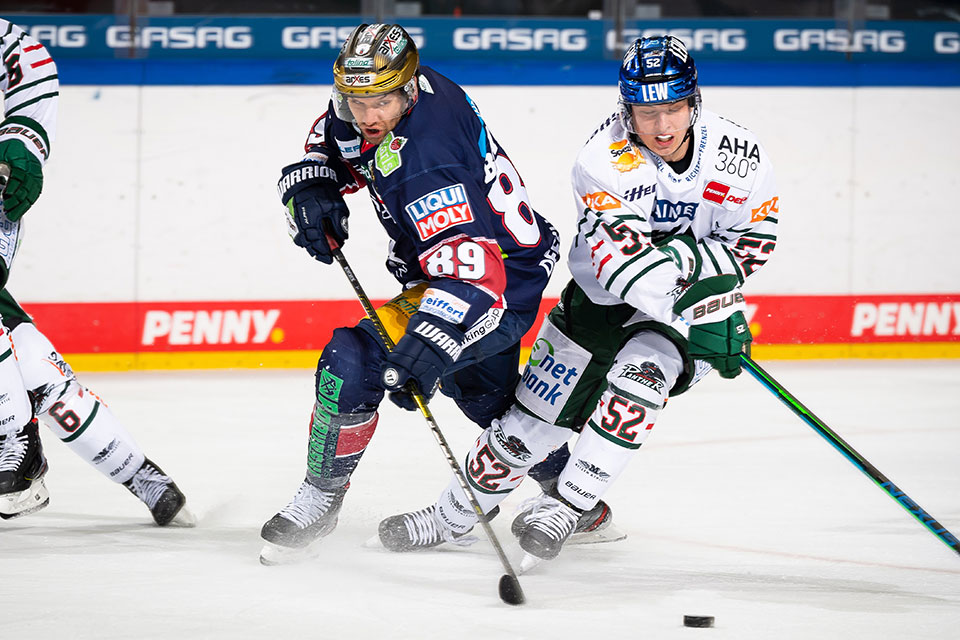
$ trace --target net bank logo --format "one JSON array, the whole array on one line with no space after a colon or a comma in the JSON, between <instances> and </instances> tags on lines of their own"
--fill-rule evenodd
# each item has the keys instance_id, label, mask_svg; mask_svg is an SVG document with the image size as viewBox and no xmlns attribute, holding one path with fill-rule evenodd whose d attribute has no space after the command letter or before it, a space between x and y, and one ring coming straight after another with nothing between
<instances>
[{"instance_id":1,"label":"net bank logo","mask_svg":"<svg viewBox=\"0 0 960 640\"><path fill-rule=\"evenodd\" d=\"M573 389L577 382L581 372L568 361L560 362L561 357L567 354L556 354L553 346L547 339L539 338L532 347L528 366L523 373L521 380L523 385L534 395L550 405L558 408L563 406L563 402L557 403L561 398L565 398L567 392Z\"/></svg>"},{"instance_id":2,"label":"net bank logo","mask_svg":"<svg viewBox=\"0 0 960 640\"><path fill-rule=\"evenodd\" d=\"M279 309L230 309L226 310L149 310L145 313L141 336L141 344L147 346L158 344L175 346L202 345L263 344L269 340L275 343L283 341L283 330L275 327L281 313Z\"/></svg>"},{"instance_id":3,"label":"net bank logo","mask_svg":"<svg viewBox=\"0 0 960 640\"><path fill-rule=\"evenodd\" d=\"M132 29L127 25L114 25L107 28L106 36L107 46L113 48L126 48L133 47L141 49L248 49L252 47L254 39L249 26L178 26L174 27L156 26L139 27Z\"/></svg>"},{"instance_id":4,"label":"net bank logo","mask_svg":"<svg viewBox=\"0 0 960 640\"><path fill-rule=\"evenodd\" d=\"M454 48L458 50L471 50L539 51L543 50L562 51L585 51L589 44L589 38L585 29L525 28L488 28L462 27L454 30L453 37Z\"/></svg>"}]
</instances>

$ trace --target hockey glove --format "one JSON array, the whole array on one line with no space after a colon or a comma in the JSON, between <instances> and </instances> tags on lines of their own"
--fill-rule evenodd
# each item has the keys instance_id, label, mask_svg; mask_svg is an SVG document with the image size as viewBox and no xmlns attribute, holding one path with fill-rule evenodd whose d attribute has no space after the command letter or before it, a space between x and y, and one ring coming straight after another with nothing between
<instances>
[{"instance_id":1,"label":"hockey glove","mask_svg":"<svg viewBox=\"0 0 960 640\"><path fill-rule=\"evenodd\" d=\"M41 163L33 154L29 152L22 141L15 139L7 139L0 142L0 164L8 166L10 174L3 192L3 208L7 218L11 221L17 221L36 202L42 190L43 176Z\"/></svg>"},{"instance_id":2,"label":"hockey glove","mask_svg":"<svg viewBox=\"0 0 960 640\"><path fill-rule=\"evenodd\" d=\"M329 233L338 246L342 246L348 235L348 221L349 211L340 191L333 168L313 161L304 161L284 167L278 186L278 192L287 211L288 230L295 244L306 249L311 256L326 264L332 264L332 253L325 233Z\"/></svg>"},{"instance_id":3,"label":"hockey glove","mask_svg":"<svg viewBox=\"0 0 960 640\"><path fill-rule=\"evenodd\" d=\"M417 406L409 391L408 382L412 382L427 401L436 393L442 373L459 358L464 334L456 325L432 315L420 312L411 316L404 335L388 355L381 371L381 383L390 394L391 400L403 409L416 410Z\"/></svg>"},{"instance_id":4,"label":"hockey glove","mask_svg":"<svg viewBox=\"0 0 960 640\"><path fill-rule=\"evenodd\" d=\"M740 352L749 355L752 337L743 312L746 307L744 299L738 287L738 279L731 274L705 278L691 285L680 297L674 307L674 312L684 318L689 324L688 349L691 357L709 362L724 378L734 378L741 373Z\"/></svg>"}]
</instances>

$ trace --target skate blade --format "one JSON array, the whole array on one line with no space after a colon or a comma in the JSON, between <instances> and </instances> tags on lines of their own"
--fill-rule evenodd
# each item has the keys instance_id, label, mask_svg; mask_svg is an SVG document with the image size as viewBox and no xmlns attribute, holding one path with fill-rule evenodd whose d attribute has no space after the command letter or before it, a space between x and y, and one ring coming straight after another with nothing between
<instances>
[{"instance_id":1,"label":"skate blade","mask_svg":"<svg viewBox=\"0 0 960 640\"><path fill-rule=\"evenodd\" d=\"M196 526L197 522L197 516L184 504L171 521L166 526L180 527L185 528L192 528Z\"/></svg>"},{"instance_id":2,"label":"skate blade","mask_svg":"<svg viewBox=\"0 0 960 640\"><path fill-rule=\"evenodd\" d=\"M564 545L575 545L604 543L620 541L626 539L627 534L618 528L614 523L606 527L596 531L592 531L572 534Z\"/></svg>"},{"instance_id":3,"label":"skate blade","mask_svg":"<svg viewBox=\"0 0 960 640\"><path fill-rule=\"evenodd\" d=\"M265 541L259 557L260 563L265 566L274 566L294 564L316 557L319 553L319 540L310 545L300 548L296 548L286 547Z\"/></svg>"},{"instance_id":4,"label":"skate blade","mask_svg":"<svg viewBox=\"0 0 960 640\"><path fill-rule=\"evenodd\" d=\"M36 512L49 505L49 492L42 477L35 478L30 487L20 492L5 495L0 498L0 518L5 519L19 518Z\"/></svg>"},{"instance_id":5,"label":"skate blade","mask_svg":"<svg viewBox=\"0 0 960 640\"><path fill-rule=\"evenodd\" d=\"M522 575L531 571L547 560L538 557L527 552L524 552L520 560L516 563L518 575Z\"/></svg>"},{"instance_id":6,"label":"skate blade","mask_svg":"<svg viewBox=\"0 0 960 640\"><path fill-rule=\"evenodd\" d=\"M375 534L362 543L361 548L373 549L386 550L382 543L378 534Z\"/></svg>"}]
</instances>

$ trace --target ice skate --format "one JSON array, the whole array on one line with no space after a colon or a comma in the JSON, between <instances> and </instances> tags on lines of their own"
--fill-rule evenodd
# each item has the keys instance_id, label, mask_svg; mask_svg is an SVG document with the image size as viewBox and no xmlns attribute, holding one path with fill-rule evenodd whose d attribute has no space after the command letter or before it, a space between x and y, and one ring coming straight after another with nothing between
<instances>
[{"instance_id":1,"label":"ice skate","mask_svg":"<svg viewBox=\"0 0 960 640\"><path fill-rule=\"evenodd\" d=\"M619 541L626 538L626 534L613 523L613 516L611 507L601 499L595 507L582 513L573 532L565 544L569 545L601 543ZM516 538L520 538L527 529L526 519L530 514L534 504L539 501L539 496L523 502L519 507L518 512L511 525L511 532Z\"/></svg>"},{"instance_id":2,"label":"ice skate","mask_svg":"<svg viewBox=\"0 0 960 640\"><path fill-rule=\"evenodd\" d=\"M349 487L349 483L341 488L330 491L323 490L304 480L292 501L262 526L261 536L266 543L261 551L260 562L265 565L287 564L300 561L316 555L319 541L333 531L337 525L344 495Z\"/></svg>"},{"instance_id":3,"label":"ice skate","mask_svg":"<svg viewBox=\"0 0 960 640\"><path fill-rule=\"evenodd\" d=\"M0 435L0 518L7 519L24 516L40 510L49 504L49 494L43 479L48 467L39 437L37 421L33 420L18 431L5 435Z\"/></svg>"},{"instance_id":4,"label":"ice skate","mask_svg":"<svg viewBox=\"0 0 960 640\"><path fill-rule=\"evenodd\" d=\"M562 499L558 494L543 494L532 500L528 508L529 514L525 517L526 527L519 539L519 544L524 551L532 555L545 560L553 559L559 554L564 544L573 532L583 512Z\"/></svg>"},{"instance_id":5,"label":"ice skate","mask_svg":"<svg viewBox=\"0 0 960 640\"><path fill-rule=\"evenodd\" d=\"M162 526L173 524L181 526L191 527L196 524L196 518L186 506L186 498L171 478L165 475L161 469L148 458L144 462L131 479L123 483L125 487L147 505L157 525Z\"/></svg>"},{"instance_id":6,"label":"ice skate","mask_svg":"<svg viewBox=\"0 0 960 640\"><path fill-rule=\"evenodd\" d=\"M381 544L388 550L396 552L406 552L435 547L445 542L461 546L469 546L479 539L474 536L468 535L472 528L462 533L456 533L444 526L437 516L435 504L417 511L391 516L381 521L378 531ZM495 507L487 516L488 520L496 516L500 507Z\"/></svg>"}]
</instances>

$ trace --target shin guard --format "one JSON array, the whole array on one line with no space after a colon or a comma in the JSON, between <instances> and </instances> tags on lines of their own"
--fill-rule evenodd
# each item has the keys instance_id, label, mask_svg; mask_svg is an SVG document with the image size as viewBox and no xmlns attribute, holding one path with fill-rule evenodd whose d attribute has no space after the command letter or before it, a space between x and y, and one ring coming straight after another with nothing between
<instances>
[{"instance_id":1,"label":"shin guard","mask_svg":"<svg viewBox=\"0 0 960 640\"><path fill-rule=\"evenodd\" d=\"M461 466L467 481L482 511L487 514L520 484L532 466L541 460L572 436L572 432L568 429L551 425L514 408L499 420L494 420L490 427L483 432L470 450ZM457 479L453 478L436 503L438 517L455 533L465 533L479 520Z\"/></svg>"}]
</instances>

